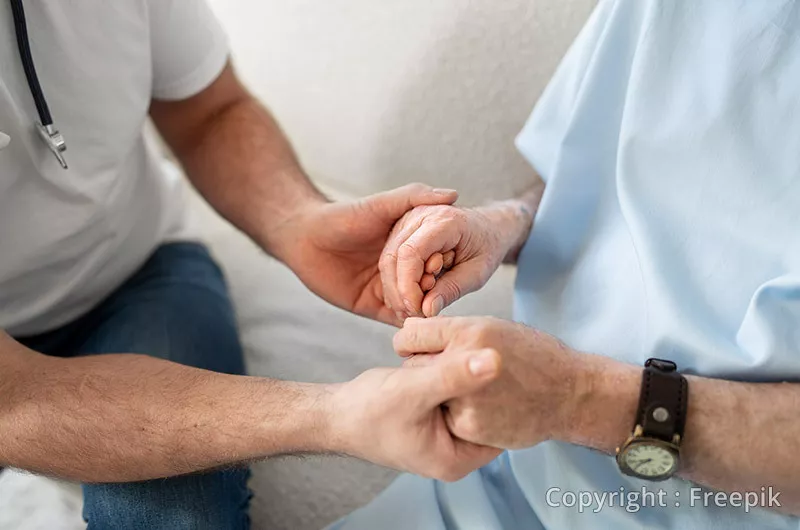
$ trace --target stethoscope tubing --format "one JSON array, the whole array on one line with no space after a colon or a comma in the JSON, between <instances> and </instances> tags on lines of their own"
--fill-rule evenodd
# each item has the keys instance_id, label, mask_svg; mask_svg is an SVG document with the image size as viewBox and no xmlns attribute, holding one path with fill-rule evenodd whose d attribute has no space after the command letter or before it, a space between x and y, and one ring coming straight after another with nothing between
<instances>
[{"instance_id":1,"label":"stethoscope tubing","mask_svg":"<svg viewBox=\"0 0 800 530\"><path fill-rule=\"evenodd\" d=\"M24 8L22 0L10 0L19 55L28 85L38 113L40 120L36 125L36 129L39 136L64 169L69 169L63 154L67 147L64 138L54 126L51 113L37 74L31 51Z\"/></svg>"},{"instance_id":2,"label":"stethoscope tubing","mask_svg":"<svg viewBox=\"0 0 800 530\"><path fill-rule=\"evenodd\" d=\"M53 125L53 120L46 99L39 81L31 51L24 8L21 0L10 0L18 49L20 58L30 91L35 103L40 119L41 124L44 126Z\"/></svg>"}]
</instances>

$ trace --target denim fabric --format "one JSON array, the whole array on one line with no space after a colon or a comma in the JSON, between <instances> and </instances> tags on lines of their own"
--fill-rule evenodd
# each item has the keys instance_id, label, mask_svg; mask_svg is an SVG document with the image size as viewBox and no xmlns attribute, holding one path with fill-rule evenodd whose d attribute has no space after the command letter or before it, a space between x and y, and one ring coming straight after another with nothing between
<instances>
[{"instance_id":1,"label":"denim fabric","mask_svg":"<svg viewBox=\"0 0 800 530\"><path fill-rule=\"evenodd\" d=\"M221 271L202 245L194 243L174 243L161 246L137 273L107 299L85 316L57 330L33 337L19 338L20 342L39 352L64 357L110 353L134 353L145 354L204 369L231 374L244 374L245 370L234 314ZM250 525L248 510L251 494L246 486L250 470L241 468L136 483L84 485L84 515L90 530L109 529L121 530L156 529L247 529Z\"/></svg>"}]
</instances>

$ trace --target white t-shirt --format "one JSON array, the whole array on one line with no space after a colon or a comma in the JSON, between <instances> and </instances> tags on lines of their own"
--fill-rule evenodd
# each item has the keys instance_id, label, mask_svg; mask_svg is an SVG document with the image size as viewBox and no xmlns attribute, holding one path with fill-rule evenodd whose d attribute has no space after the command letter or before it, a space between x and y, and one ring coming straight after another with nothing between
<instances>
[{"instance_id":1,"label":"white t-shirt","mask_svg":"<svg viewBox=\"0 0 800 530\"><path fill-rule=\"evenodd\" d=\"M15 335L28 335L54 329L86 313L137 270L161 242L181 237L184 215L181 182L164 174L158 151L143 133L151 99L179 100L195 95L217 78L226 63L229 49L222 29L203 0L76 0L68 2L25 2L30 44L36 69L56 125L67 141L69 170L63 170L38 136L34 124L39 119L19 58L9 2L0 2L0 131L11 139L0 151L0 327Z\"/></svg>"}]
</instances>

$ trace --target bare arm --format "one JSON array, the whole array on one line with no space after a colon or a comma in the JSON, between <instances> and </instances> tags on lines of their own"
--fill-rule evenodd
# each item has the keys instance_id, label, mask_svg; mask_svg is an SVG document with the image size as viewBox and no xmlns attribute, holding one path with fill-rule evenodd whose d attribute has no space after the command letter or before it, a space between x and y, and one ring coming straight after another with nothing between
<instances>
[{"instance_id":1,"label":"bare arm","mask_svg":"<svg viewBox=\"0 0 800 530\"><path fill-rule=\"evenodd\" d=\"M68 359L48 357L29 350L0 331L0 464L85 482L132 481L182 474L264 457L274 454L326 450L323 443L328 422L325 406L330 389L323 386L218 374L140 355L107 355Z\"/></svg>"},{"instance_id":2,"label":"bare arm","mask_svg":"<svg viewBox=\"0 0 800 530\"><path fill-rule=\"evenodd\" d=\"M150 112L154 122L182 164L189 179L217 211L249 236L266 251L286 264L316 294L336 306L387 323L398 324L397 315L384 305L378 261L388 235L398 219L415 206L452 204L458 196L455 191L414 184L347 203L330 203L311 183L300 166L287 140L267 110L246 91L229 64L217 79L199 94L183 101L152 101Z\"/></svg>"},{"instance_id":3,"label":"bare arm","mask_svg":"<svg viewBox=\"0 0 800 530\"><path fill-rule=\"evenodd\" d=\"M689 376L690 399L682 453L683 467L680 475L697 483L719 490L731 492L760 491L760 487L772 487L781 493L779 500L784 512L800 516L800 457L800 422L797 417L800 406L800 384L786 383L743 383ZM600 357L586 356L590 369L578 395L577 420L564 438L568 441L595 448L611 454L629 435L638 400L642 369Z\"/></svg>"},{"instance_id":4,"label":"bare arm","mask_svg":"<svg viewBox=\"0 0 800 530\"><path fill-rule=\"evenodd\" d=\"M516 198L481 208L491 216L496 216L496 223L513 234L514 238L509 250L502 261L508 264L515 264L521 250L528 238L545 189L545 183L538 175L534 173L534 181L532 185Z\"/></svg>"},{"instance_id":5,"label":"bare arm","mask_svg":"<svg viewBox=\"0 0 800 530\"><path fill-rule=\"evenodd\" d=\"M443 480L456 480L495 458L500 451L455 439L446 428L441 404L454 397L479 390L497 376L496 370L479 370L484 360L478 355L427 369L373 369L350 382L332 385L293 383L261 378L218 374L140 355L100 355L70 359L48 357L29 350L0 331L0 464L84 482L127 482L185 474L281 454L323 452L346 454L383 465Z\"/></svg>"},{"instance_id":6,"label":"bare arm","mask_svg":"<svg viewBox=\"0 0 800 530\"><path fill-rule=\"evenodd\" d=\"M501 376L483 391L448 403L449 425L454 434L465 440L503 448L522 448L534 446L545 440L558 440L614 454L631 433L639 398L642 369L610 358L576 351L548 334L520 324L487 317L439 318L430 319L409 319L394 340L395 349L413 366L423 366L479 349L493 350L501 367ZM682 450L682 477L719 491L760 493L763 486L779 493L780 505L771 508L800 516L800 459L797 454L800 447L800 383L742 383L690 376L687 419Z\"/></svg>"},{"instance_id":7,"label":"bare arm","mask_svg":"<svg viewBox=\"0 0 800 530\"><path fill-rule=\"evenodd\" d=\"M306 209L327 201L313 185L303 171L290 145L272 116L241 84L229 64L212 84L196 96L180 101L152 101L150 113L154 123L185 169L190 180L217 211L274 256L285 260L285 242L278 240L279 227Z\"/></svg>"}]
</instances>

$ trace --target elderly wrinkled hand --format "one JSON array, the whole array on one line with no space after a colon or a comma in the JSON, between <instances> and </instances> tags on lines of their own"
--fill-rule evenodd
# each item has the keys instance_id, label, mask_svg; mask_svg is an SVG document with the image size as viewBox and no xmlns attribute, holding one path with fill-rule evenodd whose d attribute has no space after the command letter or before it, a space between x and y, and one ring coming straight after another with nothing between
<instances>
[{"instance_id":1,"label":"elderly wrinkled hand","mask_svg":"<svg viewBox=\"0 0 800 530\"><path fill-rule=\"evenodd\" d=\"M420 206L410 211L398 221L388 239L379 262L385 305L400 316L435 316L462 296L480 289L497 269L518 239L517 221L507 205L498 205L492 207L469 209L446 205L440 206Z\"/></svg>"},{"instance_id":2,"label":"elderly wrinkled hand","mask_svg":"<svg viewBox=\"0 0 800 530\"><path fill-rule=\"evenodd\" d=\"M473 393L457 397L447 402L446 422L452 433L463 440L499 448L514 449L529 447L549 439L560 439L574 417L582 395L581 355L551 336L520 324L488 317L456 318L439 317L428 319L409 318L395 337L394 346L398 354L406 358L406 366L425 366L444 362L477 352L490 352L500 369L500 376L487 386Z\"/></svg>"}]
</instances>

